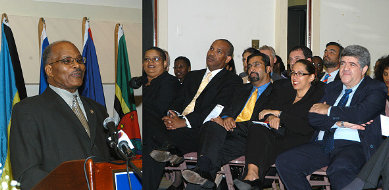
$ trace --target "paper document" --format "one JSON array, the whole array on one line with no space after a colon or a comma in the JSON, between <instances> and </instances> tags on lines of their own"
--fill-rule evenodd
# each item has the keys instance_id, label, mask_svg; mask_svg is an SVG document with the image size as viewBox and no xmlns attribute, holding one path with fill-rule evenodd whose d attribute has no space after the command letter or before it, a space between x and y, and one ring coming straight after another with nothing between
<instances>
[{"instance_id":1,"label":"paper document","mask_svg":"<svg viewBox=\"0 0 389 190\"><path fill-rule=\"evenodd\" d=\"M258 124L265 127L269 129L271 129L271 126L270 128L269 123L257 121L251 121L255 124Z\"/></svg>"},{"instance_id":2,"label":"paper document","mask_svg":"<svg viewBox=\"0 0 389 190\"><path fill-rule=\"evenodd\" d=\"M383 137L384 136L389 136L389 117L382 115L380 115L381 125L381 129Z\"/></svg>"},{"instance_id":3,"label":"paper document","mask_svg":"<svg viewBox=\"0 0 389 190\"><path fill-rule=\"evenodd\" d=\"M214 118L218 117L221 113L224 107L224 106L217 104L215 107L206 118L203 122L203 124L208 121L209 121L213 118Z\"/></svg>"}]
</instances>

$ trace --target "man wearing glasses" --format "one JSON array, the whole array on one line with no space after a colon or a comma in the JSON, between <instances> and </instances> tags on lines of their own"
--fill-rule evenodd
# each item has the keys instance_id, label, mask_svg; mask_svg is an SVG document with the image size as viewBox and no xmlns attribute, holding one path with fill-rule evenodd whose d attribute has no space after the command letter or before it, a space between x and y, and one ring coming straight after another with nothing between
<instances>
[{"instance_id":1,"label":"man wearing glasses","mask_svg":"<svg viewBox=\"0 0 389 190\"><path fill-rule=\"evenodd\" d=\"M43 54L43 60L45 64L45 70L49 87L40 95L28 98L15 105L13 109L12 116L10 138L10 151L12 167L12 171L15 179L20 182L22 189L30 189L46 176L50 172L64 161L85 159L91 156L95 156L97 160L108 160L110 157L110 152L107 144L105 140L105 133L102 125L104 120L108 115L104 107L91 99L79 96L78 89L82 84L85 70L85 60L80 54L79 50L71 42L65 41L59 41L51 44L46 48Z\"/></svg>"}]
</instances>

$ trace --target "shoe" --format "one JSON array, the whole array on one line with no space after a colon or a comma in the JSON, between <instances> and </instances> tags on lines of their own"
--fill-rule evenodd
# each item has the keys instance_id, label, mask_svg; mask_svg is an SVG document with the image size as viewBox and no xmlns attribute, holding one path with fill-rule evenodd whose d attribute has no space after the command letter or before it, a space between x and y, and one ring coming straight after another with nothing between
<instances>
[{"instance_id":1,"label":"shoe","mask_svg":"<svg viewBox=\"0 0 389 190\"><path fill-rule=\"evenodd\" d=\"M165 190L183 190L184 188L184 184L182 183L177 187L176 187L172 185L171 185Z\"/></svg>"},{"instance_id":2,"label":"shoe","mask_svg":"<svg viewBox=\"0 0 389 190\"><path fill-rule=\"evenodd\" d=\"M170 162L171 165L177 165L183 162L184 160L184 158L177 155L172 155L169 151L159 150L153 150L150 154L150 155L155 161L162 162Z\"/></svg>"},{"instance_id":3,"label":"shoe","mask_svg":"<svg viewBox=\"0 0 389 190\"><path fill-rule=\"evenodd\" d=\"M216 185L215 184L211 179L210 175L205 172L201 172L196 168L193 170L184 170L182 173L182 175L185 180L190 183L199 185L203 188L212 188Z\"/></svg>"},{"instance_id":4,"label":"shoe","mask_svg":"<svg viewBox=\"0 0 389 190\"><path fill-rule=\"evenodd\" d=\"M242 181L238 179L234 179L234 185L238 188L236 189L243 190L261 190L262 188L262 186L260 180L258 179L252 181L248 180L244 180Z\"/></svg>"}]
</instances>

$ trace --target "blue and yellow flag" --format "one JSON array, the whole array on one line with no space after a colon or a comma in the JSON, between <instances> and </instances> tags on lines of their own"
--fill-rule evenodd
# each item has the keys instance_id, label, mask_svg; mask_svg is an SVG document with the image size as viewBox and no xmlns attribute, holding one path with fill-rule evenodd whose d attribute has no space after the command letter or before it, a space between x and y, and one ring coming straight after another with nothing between
<instances>
[{"instance_id":1,"label":"blue and yellow flag","mask_svg":"<svg viewBox=\"0 0 389 190\"><path fill-rule=\"evenodd\" d=\"M19 77L15 73L22 74L20 62L14 64L20 64L15 66L12 61L13 61L11 53L15 53L10 48L16 47L14 40L12 35L12 39L7 39L6 29L7 30L11 31L5 18L2 23L1 40L0 65L0 106L0 125L0 143L1 141L0 150L1 176L1 183L5 182L9 184L13 178L12 177L12 172L10 162L9 150L9 146L8 142L11 122L11 117L12 109L15 104L20 101L17 85L18 81L15 77ZM18 82L25 88L23 78L22 82ZM14 68L20 68L20 71L15 72ZM9 42L14 43L10 45Z\"/></svg>"}]
</instances>

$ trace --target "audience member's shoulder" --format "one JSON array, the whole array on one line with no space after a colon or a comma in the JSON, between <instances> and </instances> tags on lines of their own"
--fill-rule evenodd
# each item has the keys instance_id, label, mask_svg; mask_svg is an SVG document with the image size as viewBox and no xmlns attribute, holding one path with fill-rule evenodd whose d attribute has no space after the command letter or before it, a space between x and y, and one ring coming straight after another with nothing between
<instances>
[{"instance_id":1,"label":"audience member's shoulder","mask_svg":"<svg viewBox=\"0 0 389 190\"><path fill-rule=\"evenodd\" d=\"M272 83L273 84L273 88L277 89L278 88L284 89L285 88L293 88L291 84L291 83L290 79L279 79L281 80L277 80Z\"/></svg>"}]
</instances>

